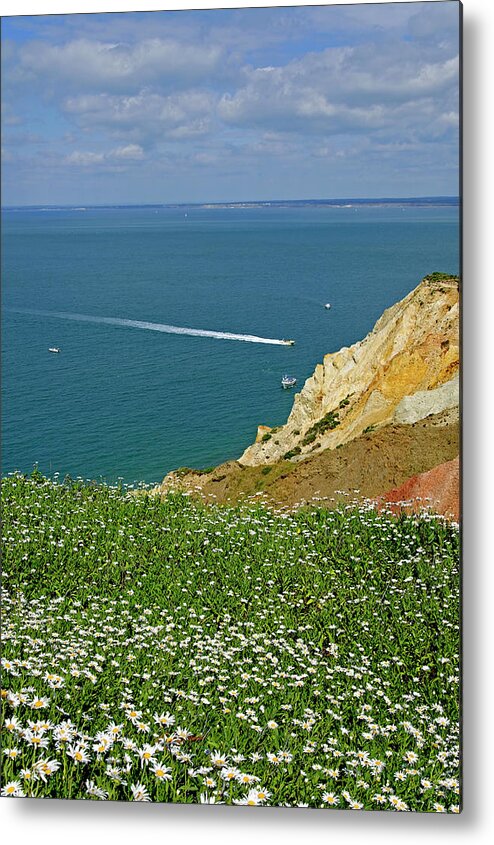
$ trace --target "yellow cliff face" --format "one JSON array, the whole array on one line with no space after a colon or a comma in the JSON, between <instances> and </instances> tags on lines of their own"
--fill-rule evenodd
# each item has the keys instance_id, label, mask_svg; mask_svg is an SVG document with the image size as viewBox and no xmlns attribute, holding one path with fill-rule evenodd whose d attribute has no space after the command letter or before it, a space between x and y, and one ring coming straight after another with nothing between
<instances>
[{"instance_id":1,"label":"yellow cliff face","mask_svg":"<svg viewBox=\"0 0 494 845\"><path fill-rule=\"evenodd\" d=\"M293 407L286 424L277 430L275 438L265 438L271 429L261 425L256 442L245 450L239 461L242 465L253 466L275 462L295 449L295 461L318 449L334 448L357 437L367 429L386 425L394 421L397 414L410 414L415 420L458 406L459 339L459 289L457 279L434 280L426 277L406 298L385 311L367 337L352 346L327 355L295 397Z\"/></svg>"}]
</instances>

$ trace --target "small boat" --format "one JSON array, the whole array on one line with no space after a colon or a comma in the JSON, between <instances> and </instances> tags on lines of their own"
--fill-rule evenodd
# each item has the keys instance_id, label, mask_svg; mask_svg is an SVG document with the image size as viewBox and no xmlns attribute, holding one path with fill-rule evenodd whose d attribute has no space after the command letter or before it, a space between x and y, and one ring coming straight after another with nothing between
<instances>
[{"instance_id":1,"label":"small boat","mask_svg":"<svg viewBox=\"0 0 494 845\"><path fill-rule=\"evenodd\" d=\"M47 351L54 353L60 353L61 349L56 347L52 347Z\"/></svg>"},{"instance_id":2,"label":"small boat","mask_svg":"<svg viewBox=\"0 0 494 845\"><path fill-rule=\"evenodd\" d=\"M331 308L331 304L330 303L326 303L324 306L326 310L327 309L329 310Z\"/></svg>"},{"instance_id":3,"label":"small boat","mask_svg":"<svg viewBox=\"0 0 494 845\"><path fill-rule=\"evenodd\" d=\"M283 339L282 342L284 345L293 346L295 343L295 341L291 339L287 340Z\"/></svg>"},{"instance_id":4,"label":"small boat","mask_svg":"<svg viewBox=\"0 0 494 845\"><path fill-rule=\"evenodd\" d=\"M283 388L284 389L288 389L294 387L298 380L294 377L286 374L282 377L281 384Z\"/></svg>"}]
</instances>

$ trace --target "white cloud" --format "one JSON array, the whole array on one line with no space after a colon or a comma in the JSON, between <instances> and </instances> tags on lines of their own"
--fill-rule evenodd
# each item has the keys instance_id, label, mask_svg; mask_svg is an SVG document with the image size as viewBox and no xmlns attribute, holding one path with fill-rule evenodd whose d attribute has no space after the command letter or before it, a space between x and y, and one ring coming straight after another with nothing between
<instances>
[{"instance_id":1,"label":"white cloud","mask_svg":"<svg viewBox=\"0 0 494 845\"><path fill-rule=\"evenodd\" d=\"M126 138L131 144L140 141L150 142L168 135L175 137L191 137L204 134L208 131L215 104L215 97L209 92L190 90L177 94L166 96L146 90L132 96L111 95L106 93L98 94L88 94L67 98L62 105L66 115L75 119L78 125L86 129L102 129Z\"/></svg>"},{"instance_id":2,"label":"white cloud","mask_svg":"<svg viewBox=\"0 0 494 845\"><path fill-rule=\"evenodd\" d=\"M385 55L368 47L336 48L309 54L284 66L250 69L246 84L233 93L225 93L219 103L219 115L228 124L242 126L250 125L300 133L341 133L353 130L357 132L384 128L393 124L395 129L408 128L409 123L420 118L424 103L432 102L433 111L440 111L457 96L458 76L458 56L441 56L434 62L424 58L414 45L390 48Z\"/></svg>"},{"instance_id":3,"label":"white cloud","mask_svg":"<svg viewBox=\"0 0 494 845\"><path fill-rule=\"evenodd\" d=\"M144 153L142 147L137 144L130 144L123 147L120 147L114 150L110 154L111 156L118 159L131 161L142 160L144 157Z\"/></svg>"},{"instance_id":4,"label":"white cloud","mask_svg":"<svg viewBox=\"0 0 494 845\"><path fill-rule=\"evenodd\" d=\"M81 151L74 151L66 156L64 160L67 165L74 165L78 167L98 167L102 165L124 164L144 160L144 152L141 146L136 144L130 144L123 147L119 147L105 152Z\"/></svg>"},{"instance_id":5,"label":"white cloud","mask_svg":"<svg viewBox=\"0 0 494 845\"><path fill-rule=\"evenodd\" d=\"M105 157L104 153L98 153L86 151L87 152L78 151L74 151L66 156L65 160L67 164L85 167L102 163L104 161Z\"/></svg>"},{"instance_id":6,"label":"white cloud","mask_svg":"<svg viewBox=\"0 0 494 845\"><path fill-rule=\"evenodd\" d=\"M74 89L78 91L134 92L151 84L161 90L179 90L216 75L220 72L223 57L221 48L214 45L193 45L165 39L148 39L132 44L105 42L85 38L72 40L60 45L34 41L19 47L11 69L11 82L24 83L28 82L37 87L55 86L59 90Z\"/></svg>"}]
</instances>

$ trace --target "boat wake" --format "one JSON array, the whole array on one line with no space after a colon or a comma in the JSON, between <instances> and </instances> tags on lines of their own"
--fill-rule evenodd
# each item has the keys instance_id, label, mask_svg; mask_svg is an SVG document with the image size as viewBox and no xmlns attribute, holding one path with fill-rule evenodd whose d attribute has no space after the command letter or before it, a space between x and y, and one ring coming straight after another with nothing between
<instances>
[{"instance_id":1,"label":"boat wake","mask_svg":"<svg viewBox=\"0 0 494 845\"><path fill-rule=\"evenodd\" d=\"M176 326L165 324L111 317L100 317L75 313L47 311L28 309L8 309L19 313L40 316L46 316L75 321L114 325L172 334L212 338L222 340L228 340L277 345L292 345L294 341L288 341L281 339L268 338L247 334L239 334L235 333Z\"/></svg>"}]
</instances>

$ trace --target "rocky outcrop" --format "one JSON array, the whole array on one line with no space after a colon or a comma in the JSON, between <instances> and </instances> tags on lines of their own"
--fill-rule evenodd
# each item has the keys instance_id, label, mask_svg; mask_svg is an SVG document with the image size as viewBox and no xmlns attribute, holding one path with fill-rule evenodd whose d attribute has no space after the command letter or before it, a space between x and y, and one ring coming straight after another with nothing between
<instances>
[{"instance_id":1,"label":"rocky outcrop","mask_svg":"<svg viewBox=\"0 0 494 845\"><path fill-rule=\"evenodd\" d=\"M403 300L386 310L366 338L352 346L327 355L294 399L293 407L286 424L277 430L261 425L255 443L248 447L238 461L246 467L274 463L285 457L297 462L319 449L333 449L377 428L394 423L410 423L458 406L459 334L459 298L458 279L434 275L425 279Z\"/></svg>"},{"instance_id":2,"label":"rocky outcrop","mask_svg":"<svg viewBox=\"0 0 494 845\"><path fill-rule=\"evenodd\" d=\"M412 477L399 487L388 492L382 498L383 505L391 506L391 510L395 512L400 510L415 511L426 508L447 518L458 521L460 517L460 478L459 457L439 465L427 472Z\"/></svg>"},{"instance_id":3,"label":"rocky outcrop","mask_svg":"<svg viewBox=\"0 0 494 845\"><path fill-rule=\"evenodd\" d=\"M393 418L395 422L406 424L412 424L430 415L435 414L458 407L459 401L459 373L454 378L437 388L424 391L417 391L414 395L404 397L396 408Z\"/></svg>"}]
</instances>

